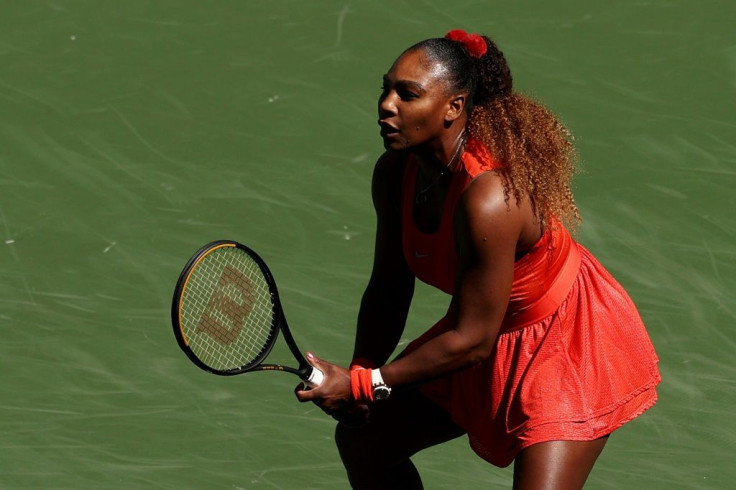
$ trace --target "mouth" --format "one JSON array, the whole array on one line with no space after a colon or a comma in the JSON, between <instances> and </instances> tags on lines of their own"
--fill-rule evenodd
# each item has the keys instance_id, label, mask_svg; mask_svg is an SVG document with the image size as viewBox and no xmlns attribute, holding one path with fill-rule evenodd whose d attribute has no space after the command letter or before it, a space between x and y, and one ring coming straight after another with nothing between
<instances>
[{"instance_id":1,"label":"mouth","mask_svg":"<svg viewBox=\"0 0 736 490\"><path fill-rule=\"evenodd\" d=\"M390 124L383 121L378 121L380 128L380 133L381 137L385 138L393 135L399 133L399 129L395 127Z\"/></svg>"}]
</instances>

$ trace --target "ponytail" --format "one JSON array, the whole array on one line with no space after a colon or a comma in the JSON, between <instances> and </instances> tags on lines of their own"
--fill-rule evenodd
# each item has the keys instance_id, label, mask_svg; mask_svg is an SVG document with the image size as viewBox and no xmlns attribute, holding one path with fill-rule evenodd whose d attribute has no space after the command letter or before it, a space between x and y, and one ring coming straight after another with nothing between
<instances>
[{"instance_id":1,"label":"ponytail","mask_svg":"<svg viewBox=\"0 0 736 490\"><path fill-rule=\"evenodd\" d=\"M476 92L474 96L474 105L479 106L486 106L492 101L496 99L508 96L512 93L513 81L510 69L502 52L492 40L486 36L481 36L486 44L486 50L485 54L476 60L477 80Z\"/></svg>"},{"instance_id":2,"label":"ponytail","mask_svg":"<svg viewBox=\"0 0 736 490\"><path fill-rule=\"evenodd\" d=\"M505 197L507 201L512 195L517 202L527 197L535 213L544 225L560 221L574 230L581 220L571 189L571 182L576 169L577 156L570 133L552 112L543 105L521 94L513 92L513 80L509 66L501 50L489 37L454 29L444 37L464 47L465 57L473 62L474 84L470 102L468 128L470 136L481 142L497 160L503 164L499 172L503 180Z\"/></svg>"}]
</instances>

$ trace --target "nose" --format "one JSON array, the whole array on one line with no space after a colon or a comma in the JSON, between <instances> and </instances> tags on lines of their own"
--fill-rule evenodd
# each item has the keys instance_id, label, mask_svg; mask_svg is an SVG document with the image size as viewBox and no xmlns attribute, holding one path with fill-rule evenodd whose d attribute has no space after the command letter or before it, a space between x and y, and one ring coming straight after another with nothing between
<instances>
[{"instance_id":1,"label":"nose","mask_svg":"<svg viewBox=\"0 0 736 490\"><path fill-rule=\"evenodd\" d=\"M396 115L396 107L395 100L396 102L395 92L392 90L381 94L378 101L378 107L379 117L384 118Z\"/></svg>"}]
</instances>

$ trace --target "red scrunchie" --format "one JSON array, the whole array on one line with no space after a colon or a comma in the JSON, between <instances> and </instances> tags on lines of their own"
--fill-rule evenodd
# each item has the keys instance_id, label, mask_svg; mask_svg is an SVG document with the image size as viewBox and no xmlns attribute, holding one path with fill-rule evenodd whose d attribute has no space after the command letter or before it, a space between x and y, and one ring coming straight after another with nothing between
<instances>
[{"instance_id":1,"label":"red scrunchie","mask_svg":"<svg viewBox=\"0 0 736 490\"><path fill-rule=\"evenodd\" d=\"M461 29L456 29L448 32L445 36L446 39L464 44L471 57L478 58L482 57L487 51L487 45L485 40L480 34L469 34L465 31Z\"/></svg>"}]
</instances>

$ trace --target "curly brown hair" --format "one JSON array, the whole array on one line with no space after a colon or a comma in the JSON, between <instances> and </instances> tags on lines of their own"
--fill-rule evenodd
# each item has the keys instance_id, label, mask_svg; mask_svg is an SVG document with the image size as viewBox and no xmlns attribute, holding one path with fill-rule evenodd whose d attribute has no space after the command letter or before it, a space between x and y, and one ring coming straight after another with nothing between
<instances>
[{"instance_id":1,"label":"curly brown hair","mask_svg":"<svg viewBox=\"0 0 736 490\"><path fill-rule=\"evenodd\" d=\"M502 166L498 171L504 180L504 189L507 201L513 195L518 202L528 196L534 211L544 226L558 219L572 230L582 221L571 190L572 179L576 170L577 156L571 134L554 114L542 104L513 90L513 79L504 55L495 43L487 36L482 36L487 46L486 54L478 58L471 56L462 42L441 38L427 39L406 50L422 49L428 58L443 63L448 71L448 86L453 91L468 91L468 101L466 108L469 114L468 129L470 136L479 140Z\"/></svg>"},{"instance_id":2,"label":"curly brown hair","mask_svg":"<svg viewBox=\"0 0 736 490\"><path fill-rule=\"evenodd\" d=\"M504 189L507 201L512 194L518 202L528 195L534 211L545 226L552 218L557 218L573 231L582 221L571 190L572 178L576 170L577 154L574 148L572 135L552 112L543 105L519 93L513 92L511 94L493 99L475 107L468 123L469 134L481 141L495 159L503 164L499 172L504 181Z\"/></svg>"}]
</instances>

